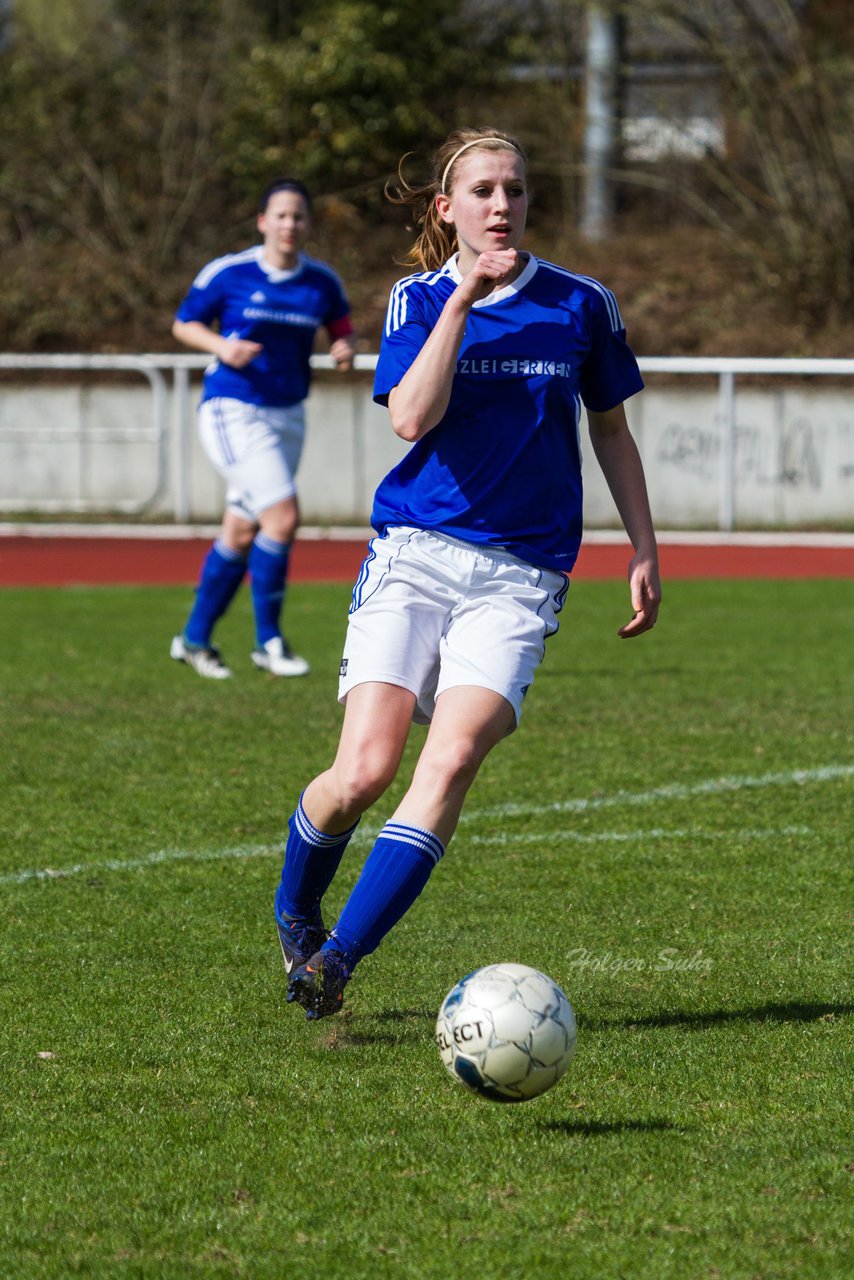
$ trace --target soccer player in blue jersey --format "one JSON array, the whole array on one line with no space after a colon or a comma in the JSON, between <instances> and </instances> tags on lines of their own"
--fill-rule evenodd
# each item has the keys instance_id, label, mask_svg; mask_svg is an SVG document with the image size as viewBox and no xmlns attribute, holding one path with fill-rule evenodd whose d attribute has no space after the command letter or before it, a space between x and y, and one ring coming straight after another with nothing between
<instances>
[{"instance_id":1,"label":"soccer player in blue jersey","mask_svg":"<svg viewBox=\"0 0 854 1280\"><path fill-rule=\"evenodd\" d=\"M291 546L299 521L295 479L305 436L304 402L309 390L311 353L317 329L325 326L331 341L330 351L339 368L350 367L355 348L346 293L335 271L301 252L311 228L311 198L303 183L285 177L271 184L263 194L257 224L264 240L260 245L217 259L201 269L179 308L172 332L182 343L215 357L205 373L198 428L204 449L227 484L226 508L221 531L204 561L193 607L182 633L172 639L170 654L205 678L220 679L232 676L212 638L215 625L224 614L249 571L257 643L251 655L254 666L275 676L299 676L309 672L307 660L291 651L280 624Z\"/></svg>"},{"instance_id":2,"label":"soccer player in blue jersey","mask_svg":"<svg viewBox=\"0 0 854 1280\"><path fill-rule=\"evenodd\" d=\"M516 727L548 637L555 632L581 536L580 410L583 402L595 451L634 548L628 569L633 616L617 633L631 639L655 626L660 598L657 550L641 462L626 422L623 401L643 386L613 295L598 282L520 251L527 213L526 160L516 140L496 130L464 130L453 132L435 156L433 180L421 189L402 182L395 199L413 206L420 231L412 258L422 269L392 289L375 381L375 399L388 406L393 430L413 447L377 488L372 520L376 530L353 593L339 685L345 715L335 762L305 788L292 818L274 910L288 978L288 997L315 1019L337 1011L353 970L415 902L454 833L466 794L486 754ZM430 723L409 788L378 836L331 935L324 929L320 904L362 813L382 795L397 772L412 720Z\"/></svg>"}]
</instances>

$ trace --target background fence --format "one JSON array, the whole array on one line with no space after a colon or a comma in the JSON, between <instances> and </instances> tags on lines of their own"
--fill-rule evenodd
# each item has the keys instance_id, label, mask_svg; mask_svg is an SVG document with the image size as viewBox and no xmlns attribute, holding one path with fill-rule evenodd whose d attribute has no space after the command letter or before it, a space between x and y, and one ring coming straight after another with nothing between
<instances>
[{"instance_id":1,"label":"background fence","mask_svg":"<svg viewBox=\"0 0 854 1280\"><path fill-rule=\"evenodd\" d=\"M854 525L854 360L646 357L638 360L648 384L644 394L629 401L626 409L644 460L657 524L673 528L800 528ZM217 520L222 511L223 487L198 445L195 426L196 385L208 358L194 355L0 355L0 513L117 515L183 523ZM335 374L329 356L314 356L315 383L308 405L308 436L299 480L303 521L314 524L367 524L375 484L407 449L391 432L386 412L371 401L371 384L376 355L359 355L352 374ZM619 521L584 435L586 521L592 527L613 527Z\"/></svg>"}]
</instances>

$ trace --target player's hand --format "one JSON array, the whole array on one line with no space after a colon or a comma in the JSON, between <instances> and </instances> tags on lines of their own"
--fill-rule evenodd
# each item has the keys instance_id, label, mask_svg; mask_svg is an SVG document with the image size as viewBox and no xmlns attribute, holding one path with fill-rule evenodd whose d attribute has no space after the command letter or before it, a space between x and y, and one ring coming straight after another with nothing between
<instances>
[{"instance_id":1,"label":"player's hand","mask_svg":"<svg viewBox=\"0 0 854 1280\"><path fill-rule=\"evenodd\" d=\"M463 278L458 288L461 298L470 304L480 300L515 277L519 266L519 255L516 249L493 250L481 254Z\"/></svg>"},{"instance_id":2,"label":"player's hand","mask_svg":"<svg viewBox=\"0 0 854 1280\"><path fill-rule=\"evenodd\" d=\"M263 345L245 339L235 338L224 338L217 354L219 360L230 367L236 369L242 369L252 362L263 350Z\"/></svg>"},{"instance_id":3,"label":"player's hand","mask_svg":"<svg viewBox=\"0 0 854 1280\"><path fill-rule=\"evenodd\" d=\"M649 630L656 624L661 600L661 590L657 558L638 555L634 556L629 566L629 582L631 593L631 601L634 615L631 621L618 630L618 635L622 638L632 638Z\"/></svg>"},{"instance_id":4,"label":"player's hand","mask_svg":"<svg viewBox=\"0 0 854 1280\"><path fill-rule=\"evenodd\" d=\"M349 371L353 366L353 360L355 353L355 343L352 335L339 338L330 345L330 354L335 362L337 368L341 371Z\"/></svg>"}]
</instances>

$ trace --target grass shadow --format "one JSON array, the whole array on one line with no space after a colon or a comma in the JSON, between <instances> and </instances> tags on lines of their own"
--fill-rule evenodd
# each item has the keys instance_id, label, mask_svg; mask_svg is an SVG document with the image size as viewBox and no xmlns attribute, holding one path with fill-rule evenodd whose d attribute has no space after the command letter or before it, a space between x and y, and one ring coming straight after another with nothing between
<instances>
[{"instance_id":1,"label":"grass shadow","mask_svg":"<svg viewBox=\"0 0 854 1280\"><path fill-rule=\"evenodd\" d=\"M685 1027L690 1030L700 1030L735 1022L780 1023L820 1021L850 1015L854 1010L854 1005L805 1002L787 1002L731 1010L695 1011L667 1011L638 1018L612 1019L591 1019L579 1016L579 1028L595 1030L612 1029L631 1030L645 1028Z\"/></svg>"},{"instance_id":2,"label":"grass shadow","mask_svg":"<svg viewBox=\"0 0 854 1280\"><path fill-rule=\"evenodd\" d=\"M697 1011L668 1011L637 1018L602 1019L590 1018L582 1014L578 1016L579 1031L626 1030L630 1031L651 1028L681 1027L690 1031L699 1031L733 1023L784 1023L821 1021L849 1015L854 1011L854 1004L790 1002L729 1010ZM344 1018L336 1017L327 1037L327 1047L336 1048L382 1045L396 1046L413 1036L423 1039L425 1023L432 1030L436 1015L430 1010L411 1008L407 1009L390 1009L355 1018L346 1009Z\"/></svg>"},{"instance_id":3,"label":"grass shadow","mask_svg":"<svg viewBox=\"0 0 854 1280\"><path fill-rule=\"evenodd\" d=\"M643 1120L595 1121L567 1120L544 1121L538 1126L545 1131L571 1136L591 1137L602 1136L609 1136L624 1133L686 1132L688 1127L660 1119Z\"/></svg>"},{"instance_id":4,"label":"grass shadow","mask_svg":"<svg viewBox=\"0 0 854 1280\"><path fill-rule=\"evenodd\" d=\"M369 1016L374 1020L380 1022L410 1022L422 1020L435 1022L437 1012L423 1009L389 1009Z\"/></svg>"}]
</instances>

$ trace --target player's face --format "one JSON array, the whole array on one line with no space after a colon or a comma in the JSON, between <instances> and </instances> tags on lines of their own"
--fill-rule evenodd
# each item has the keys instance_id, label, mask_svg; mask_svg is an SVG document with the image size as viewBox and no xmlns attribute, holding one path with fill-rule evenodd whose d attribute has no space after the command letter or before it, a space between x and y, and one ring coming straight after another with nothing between
<instances>
[{"instance_id":1,"label":"player's face","mask_svg":"<svg viewBox=\"0 0 854 1280\"><path fill-rule=\"evenodd\" d=\"M305 199L300 193L292 191L279 191L271 196L265 211L258 218L258 227L264 238L265 257L275 268L286 269L295 266L300 252L310 232L310 215Z\"/></svg>"},{"instance_id":2,"label":"player's face","mask_svg":"<svg viewBox=\"0 0 854 1280\"><path fill-rule=\"evenodd\" d=\"M455 225L459 244L459 267L464 273L481 253L497 249L518 248L525 229L528 203L524 162L518 152L509 149L485 150L474 148L469 154L461 157L454 174L451 192L446 196L437 196L437 210L444 220Z\"/></svg>"}]
</instances>

